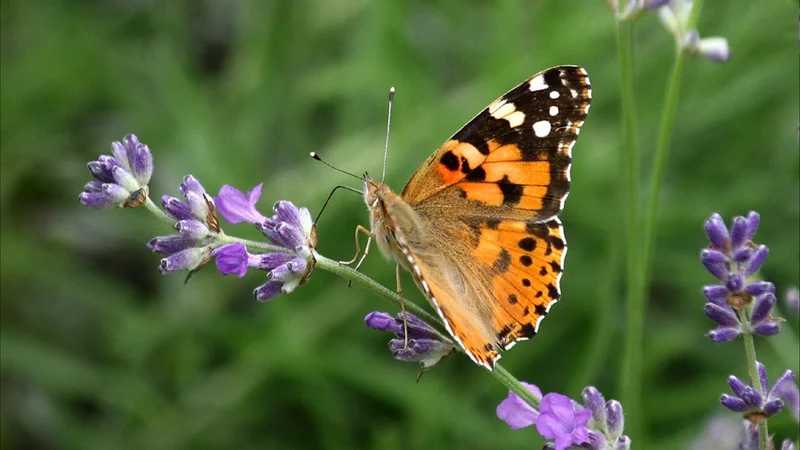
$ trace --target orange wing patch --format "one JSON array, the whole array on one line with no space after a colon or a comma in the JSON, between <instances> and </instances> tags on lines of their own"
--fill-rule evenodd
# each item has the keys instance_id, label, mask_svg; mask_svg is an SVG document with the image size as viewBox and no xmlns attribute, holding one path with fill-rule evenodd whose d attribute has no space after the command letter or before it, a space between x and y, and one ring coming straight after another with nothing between
<instances>
[{"instance_id":1,"label":"orange wing patch","mask_svg":"<svg viewBox=\"0 0 800 450\"><path fill-rule=\"evenodd\" d=\"M540 320L548 313L549 309L560 297L560 282L566 250L566 246L560 221L556 218L544 223L502 222L493 224L487 223L480 227L476 245L471 252L473 257L492 269L494 308L493 318L497 339L503 349L510 348L517 341L529 338L537 332Z\"/></svg>"}]
</instances>

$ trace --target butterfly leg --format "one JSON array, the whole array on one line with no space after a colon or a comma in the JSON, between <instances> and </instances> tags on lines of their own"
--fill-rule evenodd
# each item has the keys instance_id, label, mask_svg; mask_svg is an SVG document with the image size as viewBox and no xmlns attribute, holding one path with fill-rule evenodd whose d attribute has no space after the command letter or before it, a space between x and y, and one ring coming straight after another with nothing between
<instances>
[{"instance_id":1,"label":"butterfly leg","mask_svg":"<svg viewBox=\"0 0 800 450\"><path fill-rule=\"evenodd\" d=\"M367 244L364 251L364 255L359 262L356 269L357 271L359 266L360 266L369 250L370 245L372 236L371 232L364 227L360 225L358 225L355 230L355 241L356 251L354 256L351 260L345 261L337 261L343 265L349 265L354 263L358 258L361 251L359 240L359 233L367 234L368 238Z\"/></svg>"},{"instance_id":2,"label":"butterfly leg","mask_svg":"<svg viewBox=\"0 0 800 450\"><path fill-rule=\"evenodd\" d=\"M405 306L404 298L401 283L401 267L398 263L396 266L396 274L397 292L400 298L400 303L403 319L404 350L408 350L408 340L407 317L407 312Z\"/></svg>"}]
</instances>

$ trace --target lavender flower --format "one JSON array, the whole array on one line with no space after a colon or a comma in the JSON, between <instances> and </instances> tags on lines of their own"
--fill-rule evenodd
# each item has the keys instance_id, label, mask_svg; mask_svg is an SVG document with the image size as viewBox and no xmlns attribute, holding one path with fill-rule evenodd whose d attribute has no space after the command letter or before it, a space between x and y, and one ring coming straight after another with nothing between
<instances>
[{"instance_id":1,"label":"lavender flower","mask_svg":"<svg viewBox=\"0 0 800 450\"><path fill-rule=\"evenodd\" d=\"M542 397L541 391L536 386L522 382L524 386L533 393L536 400L541 399L538 410L530 406L510 390L509 396L497 406L497 416L513 429L518 429L534 425L542 436L555 441L548 444L544 448L562 450L573 447L594 450L628 450L631 445L630 439L623 434L624 418L621 404L615 400L606 401L598 390L591 386L584 389L583 394L585 407L561 394L551 393Z\"/></svg>"},{"instance_id":2,"label":"lavender flower","mask_svg":"<svg viewBox=\"0 0 800 450\"><path fill-rule=\"evenodd\" d=\"M737 377L732 375L728 378L728 383L734 395L722 394L720 401L725 407L735 412L742 412L745 419L756 425L771 416L783 410L784 402L779 395L787 384L794 385L795 373L790 370L785 371L776 381L771 390L769 387L767 373L763 364L757 362L759 378L760 391L752 386L745 383Z\"/></svg>"},{"instance_id":3,"label":"lavender flower","mask_svg":"<svg viewBox=\"0 0 800 450\"><path fill-rule=\"evenodd\" d=\"M740 450L759 450L759 443L760 431L758 426L746 420L744 428L744 437L739 444L737 448ZM782 443L781 450L795 450L794 443L789 439L785 439ZM767 448L773 450L776 448L773 440L773 436L768 436L767 441Z\"/></svg>"},{"instance_id":4,"label":"lavender flower","mask_svg":"<svg viewBox=\"0 0 800 450\"><path fill-rule=\"evenodd\" d=\"M776 396L783 400L790 413L796 422L800 422L800 389L796 383L792 382L788 382L778 383L773 387L773 391Z\"/></svg>"},{"instance_id":5,"label":"lavender flower","mask_svg":"<svg viewBox=\"0 0 800 450\"><path fill-rule=\"evenodd\" d=\"M740 449L739 445L745 438L745 427L742 425L751 423L733 418L728 415L717 415L712 417L707 421L701 434L693 440L687 450L727 450Z\"/></svg>"},{"instance_id":6,"label":"lavender flower","mask_svg":"<svg viewBox=\"0 0 800 450\"><path fill-rule=\"evenodd\" d=\"M672 35L678 50L702 56L712 61L720 62L730 60L731 52L727 40L721 37L700 38L699 33L696 29L689 29L689 21L693 4L692 0L673 0L659 9L659 15L663 24Z\"/></svg>"},{"instance_id":7,"label":"lavender flower","mask_svg":"<svg viewBox=\"0 0 800 450\"><path fill-rule=\"evenodd\" d=\"M186 175L179 188L184 197L185 201L166 195L161 198L162 205L166 213L176 221L175 228L179 233L171 235L156 237L147 244L152 251L168 256L161 260L159 268L161 273L169 273L184 270L196 270L210 260L212 250L219 245L215 241L217 234L220 230L213 201L198 180L191 175Z\"/></svg>"},{"instance_id":8,"label":"lavender flower","mask_svg":"<svg viewBox=\"0 0 800 450\"><path fill-rule=\"evenodd\" d=\"M554 450L563 450L574 444L582 444L589 441L589 432L586 426L592 416L592 412L577 405L568 397L558 393L549 393L544 396L540 403L540 413L535 425L540 435L547 439L554 440Z\"/></svg>"},{"instance_id":9,"label":"lavender flower","mask_svg":"<svg viewBox=\"0 0 800 450\"><path fill-rule=\"evenodd\" d=\"M216 257L217 269L224 275L235 274L241 279L246 273L248 268L252 268L267 271L267 282L254 290L254 295L258 301L265 302L283 293L290 293L299 286L306 283L313 267L307 262L312 260L312 256L308 247L303 247L303 252L298 254L280 253L250 254L242 243L233 243L214 249L210 255Z\"/></svg>"},{"instance_id":10,"label":"lavender flower","mask_svg":"<svg viewBox=\"0 0 800 450\"><path fill-rule=\"evenodd\" d=\"M96 180L88 182L79 197L79 201L84 205L92 208L105 209L117 206L129 208L138 207L147 200L148 192L148 185L153 169L153 163L152 154L147 145L141 143L135 135L129 134L124 137L122 142L112 142L112 156L101 155L97 161L93 161L88 164L89 171Z\"/></svg>"},{"instance_id":11,"label":"lavender flower","mask_svg":"<svg viewBox=\"0 0 800 450\"><path fill-rule=\"evenodd\" d=\"M403 313L399 313L396 318L387 313L375 311L365 316L365 322L368 327L376 330L392 332L396 337L389 342L389 347L396 359L403 361L418 361L425 370L437 364L454 351L454 345L450 339L444 336L427 323L411 313L405 313L405 326L404 324ZM404 334L407 329L408 335Z\"/></svg>"},{"instance_id":12,"label":"lavender flower","mask_svg":"<svg viewBox=\"0 0 800 450\"><path fill-rule=\"evenodd\" d=\"M219 212L228 223L233 224L244 222L252 224L258 229L272 242L284 250L275 253L255 255L248 253L242 244L232 244L216 249L212 255L216 256L217 266L221 273L226 274L236 273L241 279L249 267L267 271L268 281L254 290L255 297L260 301L267 301L282 293L289 293L307 282L315 265L313 249L316 245L316 235L310 213L306 208L297 208L289 201L278 201L273 208L275 215L268 218L257 210L256 205L261 195L263 184L259 184L246 194L229 185L223 186L215 200Z\"/></svg>"},{"instance_id":13,"label":"lavender flower","mask_svg":"<svg viewBox=\"0 0 800 450\"><path fill-rule=\"evenodd\" d=\"M776 302L773 284L765 281L745 281L757 272L764 263L768 254L768 247L751 242L760 223L760 216L754 212L750 212L747 217L735 217L730 232L719 214L713 214L705 224L705 230L710 243L709 248L703 250L700 257L701 261L709 272L724 283L706 286L703 292L708 301L704 308L706 315L720 325L707 334L713 342L727 342L744 333L752 333L768 336L779 333L781 319L773 318L770 314ZM756 300L746 322L742 322L738 313L751 304L753 296Z\"/></svg>"},{"instance_id":14,"label":"lavender flower","mask_svg":"<svg viewBox=\"0 0 800 450\"><path fill-rule=\"evenodd\" d=\"M610 8L615 14L619 21L630 21L635 20L641 17L649 10L655 10L669 3L669 0L628 0L623 9L621 9L620 0L606 0Z\"/></svg>"}]
</instances>

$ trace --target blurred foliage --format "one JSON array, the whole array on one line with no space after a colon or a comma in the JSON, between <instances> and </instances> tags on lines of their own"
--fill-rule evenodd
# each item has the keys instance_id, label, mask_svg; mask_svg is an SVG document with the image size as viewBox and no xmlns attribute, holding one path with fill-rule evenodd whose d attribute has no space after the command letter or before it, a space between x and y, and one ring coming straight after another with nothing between
<instances>
[{"instance_id":1,"label":"blurred foliage","mask_svg":"<svg viewBox=\"0 0 800 450\"><path fill-rule=\"evenodd\" d=\"M620 118L614 19L604 2L440 1L420 2L299 0L294 2L107 0L60 2L2 0L1 130L2 294L0 445L4 448L147 448L330 449L535 448L542 443L533 430L511 431L493 413L506 391L464 356L454 356L416 382L417 367L393 360L386 348L388 336L367 330L362 319L370 311L396 308L326 273L316 272L307 286L265 305L253 300L251 291L264 277L254 272L242 280L203 270L185 285L182 276L159 276L158 257L143 246L153 236L172 231L143 210L93 211L79 206L77 196L89 176L84 166L126 133L135 132L156 154L152 195L175 194L182 175L192 172L212 193L227 182L245 190L264 181L263 211L282 198L317 211L335 184L360 184L309 159L309 150L352 172L380 172L387 88L398 87L387 182L398 190L430 152L489 102L531 74L555 64L580 64L590 72L594 91L593 107L575 151L572 192L563 217L570 245L562 298L535 340L517 346L502 361L519 378L576 397L588 383L615 398L623 334ZM694 59L687 64L659 223L655 267L646 322L644 391L650 449L683 448L714 414L726 414L718 402L728 374L746 375L742 342L716 346L702 336L712 324L702 313L701 286L712 281L697 259L705 241L701 223L714 211L726 218L756 209L763 215L758 240L772 250L762 275L781 291L799 281L798 11L795 2L707 1L701 19L700 34L727 36L735 56L725 65ZM653 13L636 24L636 68L639 138L645 169L649 167L674 44ZM338 193L319 223L320 252L345 260L353 254L352 229L368 220L361 198ZM792 363L791 335L755 342L773 377ZM362 270L387 286L394 286L394 270L375 253ZM796 424L785 414L771 422L770 432L797 438ZM259 238L254 229L228 226L226 232Z\"/></svg>"}]
</instances>

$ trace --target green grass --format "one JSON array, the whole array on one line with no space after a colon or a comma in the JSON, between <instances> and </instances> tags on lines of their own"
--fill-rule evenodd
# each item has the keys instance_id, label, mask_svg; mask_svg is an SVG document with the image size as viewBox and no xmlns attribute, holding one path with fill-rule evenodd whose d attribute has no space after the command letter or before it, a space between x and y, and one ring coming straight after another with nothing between
<instances>
[{"instance_id":1,"label":"green grass","mask_svg":"<svg viewBox=\"0 0 800 450\"><path fill-rule=\"evenodd\" d=\"M563 217L569 244L562 298L535 338L504 355L503 363L514 375L543 389L578 396L583 385L594 384L609 398L617 398L625 330L625 223L617 194L623 184L620 87L614 21L604 2L407 2L300 1L296 2L29 2L2 0L0 86L0 209L1 217L0 444L4 448L207 448L268 449L535 448L541 442L533 430L511 432L493 413L506 391L464 356L453 357L415 383L417 367L393 360L386 349L388 338L363 326L366 313L396 307L325 272L315 272L308 285L268 304L258 304L250 293L264 278L252 272L243 281L204 269L184 285L182 276L158 276L158 257L143 244L171 231L143 210L99 212L80 207L76 198L89 176L84 166L129 131L137 134L155 152L156 168L151 193L176 195L181 176L192 172L213 193L224 183L247 189L263 181L262 211L281 198L317 211L333 186L358 183L309 159L310 150L348 171L380 173L387 88L397 87L387 182L398 191L431 152L478 111L527 76L555 64L580 64L588 70L593 84L593 105L574 152L573 187ZM702 313L701 285L714 282L697 260L705 241L701 223L714 211L726 218L756 209L763 215L758 240L772 249L762 275L782 290L798 283L800 210L798 146L798 69L796 4L736 0L704 4L700 34L728 37L734 58L726 64L687 59L657 225L643 341L642 427L653 450L682 448L702 429L707 417L726 413L717 401L728 374L747 375L742 343L715 345L702 336L713 325ZM642 168L650 168L675 45L653 14L634 26L637 140ZM366 208L359 197L339 193L319 223L320 252L342 260L352 256L352 229L367 222ZM774 377L789 366L793 341L756 339L758 354ZM392 289L394 267L374 253L362 270ZM770 433L797 438L796 424L784 415L770 422ZM256 239L259 234L245 227L225 226L226 232Z\"/></svg>"}]
</instances>

